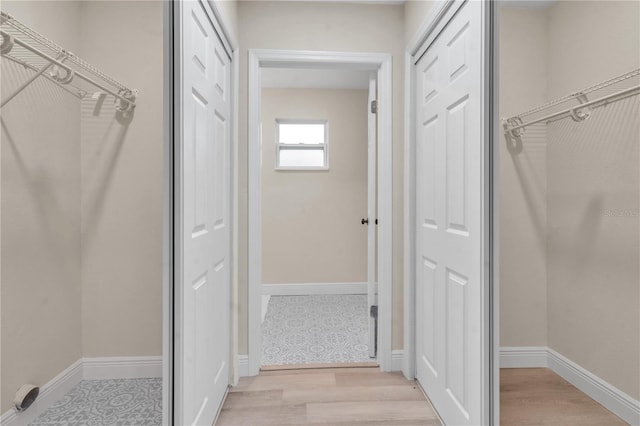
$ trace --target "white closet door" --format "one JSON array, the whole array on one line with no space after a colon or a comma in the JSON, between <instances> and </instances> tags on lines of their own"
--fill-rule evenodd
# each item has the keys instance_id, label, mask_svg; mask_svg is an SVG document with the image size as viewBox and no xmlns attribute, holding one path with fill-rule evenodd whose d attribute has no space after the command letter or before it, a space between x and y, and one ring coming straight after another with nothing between
<instances>
[{"instance_id":1,"label":"white closet door","mask_svg":"<svg viewBox=\"0 0 640 426\"><path fill-rule=\"evenodd\" d=\"M445 423L449 425L484 425L483 406L485 399L482 376L487 361L483 355L485 344L482 330L485 325L483 305L483 176L482 77L482 1L467 1L453 17L416 65L416 233L416 322L417 378Z\"/></svg>"},{"instance_id":2,"label":"white closet door","mask_svg":"<svg viewBox=\"0 0 640 426\"><path fill-rule=\"evenodd\" d=\"M183 425L212 425L229 384L230 325L230 141L230 116L231 110L230 87L230 60L202 4L198 1L183 1L181 5L181 23L182 107L181 128L182 136L180 174L181 241L179 279L177 284L181 293L177 312L176 357L178 370L176 382L177 423Z\"/></svg>"}]
</instances>

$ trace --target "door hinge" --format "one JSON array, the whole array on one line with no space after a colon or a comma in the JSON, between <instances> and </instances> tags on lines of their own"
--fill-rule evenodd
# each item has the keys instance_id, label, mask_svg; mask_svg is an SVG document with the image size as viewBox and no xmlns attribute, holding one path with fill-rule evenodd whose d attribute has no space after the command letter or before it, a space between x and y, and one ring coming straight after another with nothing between
<instances>
[{"instance_id":1,"label":"door hinge","mask_svg":"<svg viewBox=\"0 0 640 426\"><path fill-rule=\"evenodd\" d=\"M374 356L377 356L378 342L378 305L371 305L370 308L370 315L373 319L374 321Z\"/></svg>"},{"instance_id":2,"label":"door hinge","mask_svg":"<svg viewBox=\"0 0 640 426\"><path fill-rule=\"evenodd\" d=\"M377 100L372 100L371 103L371 113L376 114L377 112Z\"/></svg>"}]
</instances>

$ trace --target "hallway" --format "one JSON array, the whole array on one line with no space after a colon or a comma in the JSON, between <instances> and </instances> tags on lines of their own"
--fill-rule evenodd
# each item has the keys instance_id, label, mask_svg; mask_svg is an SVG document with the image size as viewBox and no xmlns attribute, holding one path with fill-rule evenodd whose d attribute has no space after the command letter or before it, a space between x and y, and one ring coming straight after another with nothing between
<instances>
[{"instance_id":1,"label":"hallway","mask_svg":"<svg viewBox=\"0 0 640 426\"><path fill-rule=\"evenodd\" d=\"M242 378L237 386L231 388L223 407L216 425L299 425L303 424L362 425L441 425L439 420L416 383L405 379L400 373L383 373L376 367L362 368L335 368L277 371L262 371L259 376Z\"/></svg>"}]
</instances>

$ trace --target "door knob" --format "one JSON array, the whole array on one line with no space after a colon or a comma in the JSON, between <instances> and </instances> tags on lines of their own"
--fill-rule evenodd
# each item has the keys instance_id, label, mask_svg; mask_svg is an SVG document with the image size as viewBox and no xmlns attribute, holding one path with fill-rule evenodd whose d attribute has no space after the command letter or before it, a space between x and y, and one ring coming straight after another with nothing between
<instances>
[{"instance_id":1,"label":"door knob","mask_svg":"<svg viewBox=\"0 0 640 426\"><path fill-rule=\"evenodd\" d=\"M364 219L366 218L362 218L361 220L361 224L368 224L369 222L368 218Z\"/></svg>"}]
</instances>

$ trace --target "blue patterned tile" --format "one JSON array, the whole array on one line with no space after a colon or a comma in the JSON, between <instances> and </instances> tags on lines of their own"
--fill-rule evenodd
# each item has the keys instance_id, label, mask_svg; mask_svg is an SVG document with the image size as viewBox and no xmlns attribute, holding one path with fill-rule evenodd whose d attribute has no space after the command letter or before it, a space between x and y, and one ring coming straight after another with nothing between
<instances>
[{"instance_id":1,"label":"blue patterned tile","mask_svg":"<svg viewBox=\"0 0 640 426\"><path fill-rule=\"evenodd\" d=\"M97 380L83 380L62 398L50 407L29 425L33 426L138 426L162 425L162 378L145 378L143 379Z\"/></svg>"},{"instance_id":2,"label":"blue patterned tile","mask_svg":"<svg viewBox=\"0 0 640 426\"><path fill-rule=\"evenodd\" d=\"M262 325L262 338L263 346L262 365L283 365L290 364L368 362L373 360L368 356L368 336L367 295L314 295L312 296L272 296L269 301L265 319Z\"/></svg>"}]
</instances>

